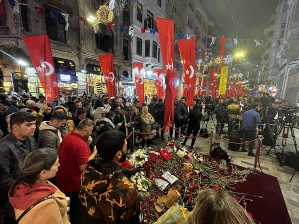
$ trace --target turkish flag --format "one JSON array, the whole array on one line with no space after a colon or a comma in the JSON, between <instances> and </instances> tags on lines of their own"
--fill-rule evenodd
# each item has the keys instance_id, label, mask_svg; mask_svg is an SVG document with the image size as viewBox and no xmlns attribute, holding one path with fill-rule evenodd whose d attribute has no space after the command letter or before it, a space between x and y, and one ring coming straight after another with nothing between
<instances>
[{"instance_id":1,"label":"turkish flag","mask_svg":"<svg viewBox=\"0 0 299 224\"><path fill-rule=\"evenodd\" d=\"M203 81L200 79L199 81L198 96L205 96L206 94L206 81L201 82Z\"/></svg>"},{"instance_id":2,"label":"turkish flag","mask_svg":"<svg viewBox=\"0 0 299 224\"><path fill-rule=\"evenodd\" d=\"M135 79L136 93L137 91L138 100L141 106L143 104L144 100L144 74L143 63L141 62L134 62L133 65L133 71Z\"/></svg>"},{"instance_id":3,"label":"turkish flag","mask_svg":"<svg viewBox=\"0 0 299 224\"><path fill-rule=\"evenodd\" d=\"M110 53L108 54L99 55L98 57L102 70L104 77L107 90L109 97L116 97L116 78L114 72L114 61L113 54Z\"/></svg>"},{"instance_id":4,"label":"turkish flag","mask_svg":"<svg viewBox=\"0 0 299 224\"><path fill-rule=\"evenodd\" d=\"M193 39L186 39L184 40L179 40L178 43L181 58L182 64L184 71L184 81L186 86L184 86L184 91L186 88L186 95L183 96L187 96L186 103L187 106L190 106L194 104L195 84L195 40Z\"/></svg>"},{"instance_id":5,"label":"turkish flag","mask_svg":"<svg viewBox=\"0 0 299 224\"><path fill-rule=\"evenodd\" d=\"M212 99L216 99L217 91L217 80L215 78L215 68L211 67L209 71L210 81L210 95L214 98Z\"/></svg>"},{"instance_id":6,"label":"turkish flag","mask_svg":"<svg viewBox=\"0 0 299 224\"><path fill-rule=\"evenodd\" d=\"M164 99L164 85L163 74L163 70L161 69L157 69L153 71L156 75L156 81L157 93L158 99Z\"/></svg>"},{"instance_id":7,"label":"turkish flag","mask_svg":"<svg viewBox=\"0 0 299 224\"><path fill-rule=\"evenodd\" d=\"M174 22L171 20L157 17L156 20L159 33L160 46L163 60L166 78L166 94L165 103L164 118L165 126L167 126L170 120L171 121L173 126L174 124L174 93L175 89L174 84L174 32Z\"/></svg>"},{"instance_id":8,"label":"turkish flag","mask_svg":"<svg viewBox=\"0 0 299 224\"><path fill-rule=\"evenodd\" d=\"M39 14L43 14L45 10L44 8L40 7L38 7L34 6L35 11Z\"/></svg>"},{"instance_id":9,"label":"turkish flag","mask_svg":"<svg viewBox=\"0 0 299 224\"><path fill-rule=\"evenodd\" d=\"M31 59L32 63L36 70L39 79L42 86L44 90L47 102L50 102L54 100L54 96L58 96L58 88L56 74L53 60L52 55L49 39L47 35L39 35L41 36L36 36L24 37L23 39L26 46Z\"/></svg>"}]
</instances>

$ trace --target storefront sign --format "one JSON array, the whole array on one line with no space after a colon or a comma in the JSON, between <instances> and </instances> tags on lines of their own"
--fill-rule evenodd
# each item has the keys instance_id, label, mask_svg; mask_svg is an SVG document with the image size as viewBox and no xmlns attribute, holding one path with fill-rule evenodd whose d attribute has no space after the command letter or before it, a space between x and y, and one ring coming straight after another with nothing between
<instances>
[{"instance_id":1,"label":"storefront sign","mask_svg":"<svg viewBox=\"0 0 299 224\"><path fill-rule=\"evenodd\" d=\"M60 80L63 81L69 82L71 79L70 75L68 75L60 74Z\"/></svg>"},{"instance_id":2,"label":"storefront sign","mask_svg":"<svg viewBox=\"0 0 299 224\"><path fill-rule=\"evenodd\" d=\"M127 77L121 76L120 79L122 81L133 82L133 78L129 77Z\"/></svg>"},{"instance_id":3,"label":"storefront sign","mask_svg":"<svg viewBox=\"0 0 299 224\"><path fill-rule=\"evenodd\" d=\"M150 80L156 80L156 74L150 73L146 72L148 73L145 73L144 78Z\"/></svg>"},{"instance_id":4,"label":"storefront sign","mask_svg":"<svg viewBox=\"0 0 299 224\"><path fill-rule=\"evenodd\" d=\"M102 75L102 70L100 66L91 64L87 64L86 67L87 74L91 74Z\"/></svg>"},{"instance_id":5,"label":"storefront sign","mask_svg":"<svg viewBox=\"0 0 299 224\"><path fill-rule=\"evenodd\" d=\"M62 75L62 73L58 73L57 75L57 79L58 81L67 82L77 82L78 80L78 78L79 77L75 76L68 74L63 73Z\"/></svg>"}]
</instances>

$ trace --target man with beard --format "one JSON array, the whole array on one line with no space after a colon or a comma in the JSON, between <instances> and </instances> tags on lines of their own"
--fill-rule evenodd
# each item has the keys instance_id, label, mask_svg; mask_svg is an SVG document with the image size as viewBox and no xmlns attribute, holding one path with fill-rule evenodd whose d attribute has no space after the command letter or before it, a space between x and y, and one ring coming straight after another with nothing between
<instances>
[{"instance_id":1,"label":"man with beard","mask_svg":"<svg viewBox=\"0 0 299 224\"><path fill-rule=\"evenodd\" d=\"M107 131L100 135L96 145L99 150L100 157L92 160L88 162L82 175L82 179L79 194L80 200L83 208L82 217L83 224L109 223L128 224L139 224L139 203L138 192L133 183L129 181L120 165L120 164L126 160L127 150L127 144L126 137L121 131Z\"/></svg>"},{"instance_id":2,"label":"man with beard","mask_svg":"<svg viewBox=\"0 0 299 224\"><path fill-rule=\"evenodd\" d=\"M67 135L66 135L61 143L58 151L60 166L61 167L58 171L56 175L56 180L59 188L66 196L70 197L70 222L73 224L77 224L81 223L81 219L78 193L80 185L80 177L84 169L87 162L95 157L97 153L97 149L95 146L92 153L90 153L89 146L92 140L90 137L94 128L94 124L92 120L88 119L83 119L85 120L81 120L79 124L74 131Z\"/></svg>"}]
</instances>

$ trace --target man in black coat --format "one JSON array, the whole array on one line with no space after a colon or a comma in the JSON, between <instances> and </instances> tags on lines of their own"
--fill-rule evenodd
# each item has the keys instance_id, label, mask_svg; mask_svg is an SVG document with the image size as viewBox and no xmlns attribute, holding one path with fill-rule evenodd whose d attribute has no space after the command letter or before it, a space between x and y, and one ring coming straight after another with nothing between
<instances>
[{"instance_id":1,"label":"man in black coat","mask_svg":"<svg viewBox=\"0 0 299 224\"><path fill-rule=\"evenodd\" d=\"M223 134L224 120L224 116L226 115L226 111L225 106L223 103L223 99L219 99L218 102L219 103L215 106L214 113L216 116L217 123L216 128L216 132L219 134Z\"/></svg>"},{"instance_id":2,"label":"man in black coat","mask_svg":"<svg viewBox=\"0 0 299 224\"><path fill-rule=\"evenodd\" d=\"M8 191L12 184L14 183L21 173L24 160L27 155L32 151L36 149L36 145L35 141L33 137L36 126L36 120L35 116L30 113L24 112L17 112L12 114L10 118L10 122L11 132L7 136L0 140L0 201L0 217L5 216L9 220L9 206L7 206L9 202L8 199ZM12 223L11 221L6 223Z\"/></svg>"},{"instance_id":3,"label":"man in black coat","mask_svg":"<svg viewBox=\"0 0 299 224\"><path fill-rule=\"evenodd\" d=\"M177 141L179 133L183 118L187 116L188 112L183 106L180 102L179 104L179 99L177 96L174 101L174 117L175 133L175 138ZM173 127L170 127L170 138L172 138L173 134Z\"/></svg>"},{"instance_id":4,"label":"man in black coat","mask_svg":"<svg viewBox=\"0 0 299 224\"><path fill-rule=\"evenodd\" d=\"M117 125L120 123L122 123L122 124L119 129L119 131L123 132L126 136L130 133L129 132L128 128L130 127L128 113L128 109L125 107L123 107L121 108L119 113L115 115L114 120L114 124Z\"/></svg>"},{"instance_id":5,"label":"man in black coat","mask_svg":"<svg viewBox=\"0 0 299 224\"><path fill-rule=\"evenodd\" d=\"M157 121L159 125L161 129L163 126L164 128L164 103L162 99L160 99L159 98L158 103L156 103L154 107L155 111L155 117L156 123ZM162 129L161 132L161 139L164 140L164 129ZM159 137L159 133L157 133L158 138Z\"/></svg>"}]
</instances>

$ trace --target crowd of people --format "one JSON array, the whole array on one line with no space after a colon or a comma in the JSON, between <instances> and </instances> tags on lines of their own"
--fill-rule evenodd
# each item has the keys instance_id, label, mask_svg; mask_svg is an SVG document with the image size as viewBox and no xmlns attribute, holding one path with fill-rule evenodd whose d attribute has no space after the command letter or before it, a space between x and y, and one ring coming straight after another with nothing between
<instances>
[{"instance_id":1,"label":"crowd of people","mask_svg":"<svg viewBox=\"0 0 299 224\"><path fill-rule=\"evenodd\" d=\"M11 223L16 219L21 223L89 223L139 223L139 205L138 192L128 178L132 173L125 172L119 165L126 160L127 152L134 150L133 146L141 143L141 147L150 149L153 139L153 130L157 131L156 138L165 139L164 128L164 100L153 97L148 104L141 105L137 99L130 100L124 97L110 98L106 95L95 99L87 95L70 97L65 101L58 97L51 102L46 102L45 97L40 95L37 99L23 94L20 99L15 100L15 95L0 95L1 124L0 157L0 215L3 223ZM209 114L209 110L213 110L217 119L217 132L222 133L225 113L228 113L229 133L235 128L231 121L241 120L244 129L243 140L255 137L256 124L260 123L259 114L255 111L256 104L247 104L241 100L242 108L231 98L226 108L221 98L214 101L209 97L194 100L194 105L188 107L185 102L185 98L176 97L174 101L174 123L169 130L169 138L179 140L181 134L187 135L180 144L185 145L190 135L197 136L203 115ZM241 223L252 223L251 219L239 208L237 215L230 211L229 220L246 220ZM206 198L208 194L220 194L209 199L201 199L198 203L199 207L201 200L213 204L213 200L229 200L229 195L209 192L198 197ZM188 223L198 223L199 216L204 215L202 209L195 209L189 219ZM67 218L67 202L66 197L70 198L69 209L69 222ZM196 138L192 138L190 150L194 148ZM134 127L137 132L130 135ZM249 145L249 155L253 152ZM238 116L243 112L242 119Z\"/></svg>"}]
</instances>

